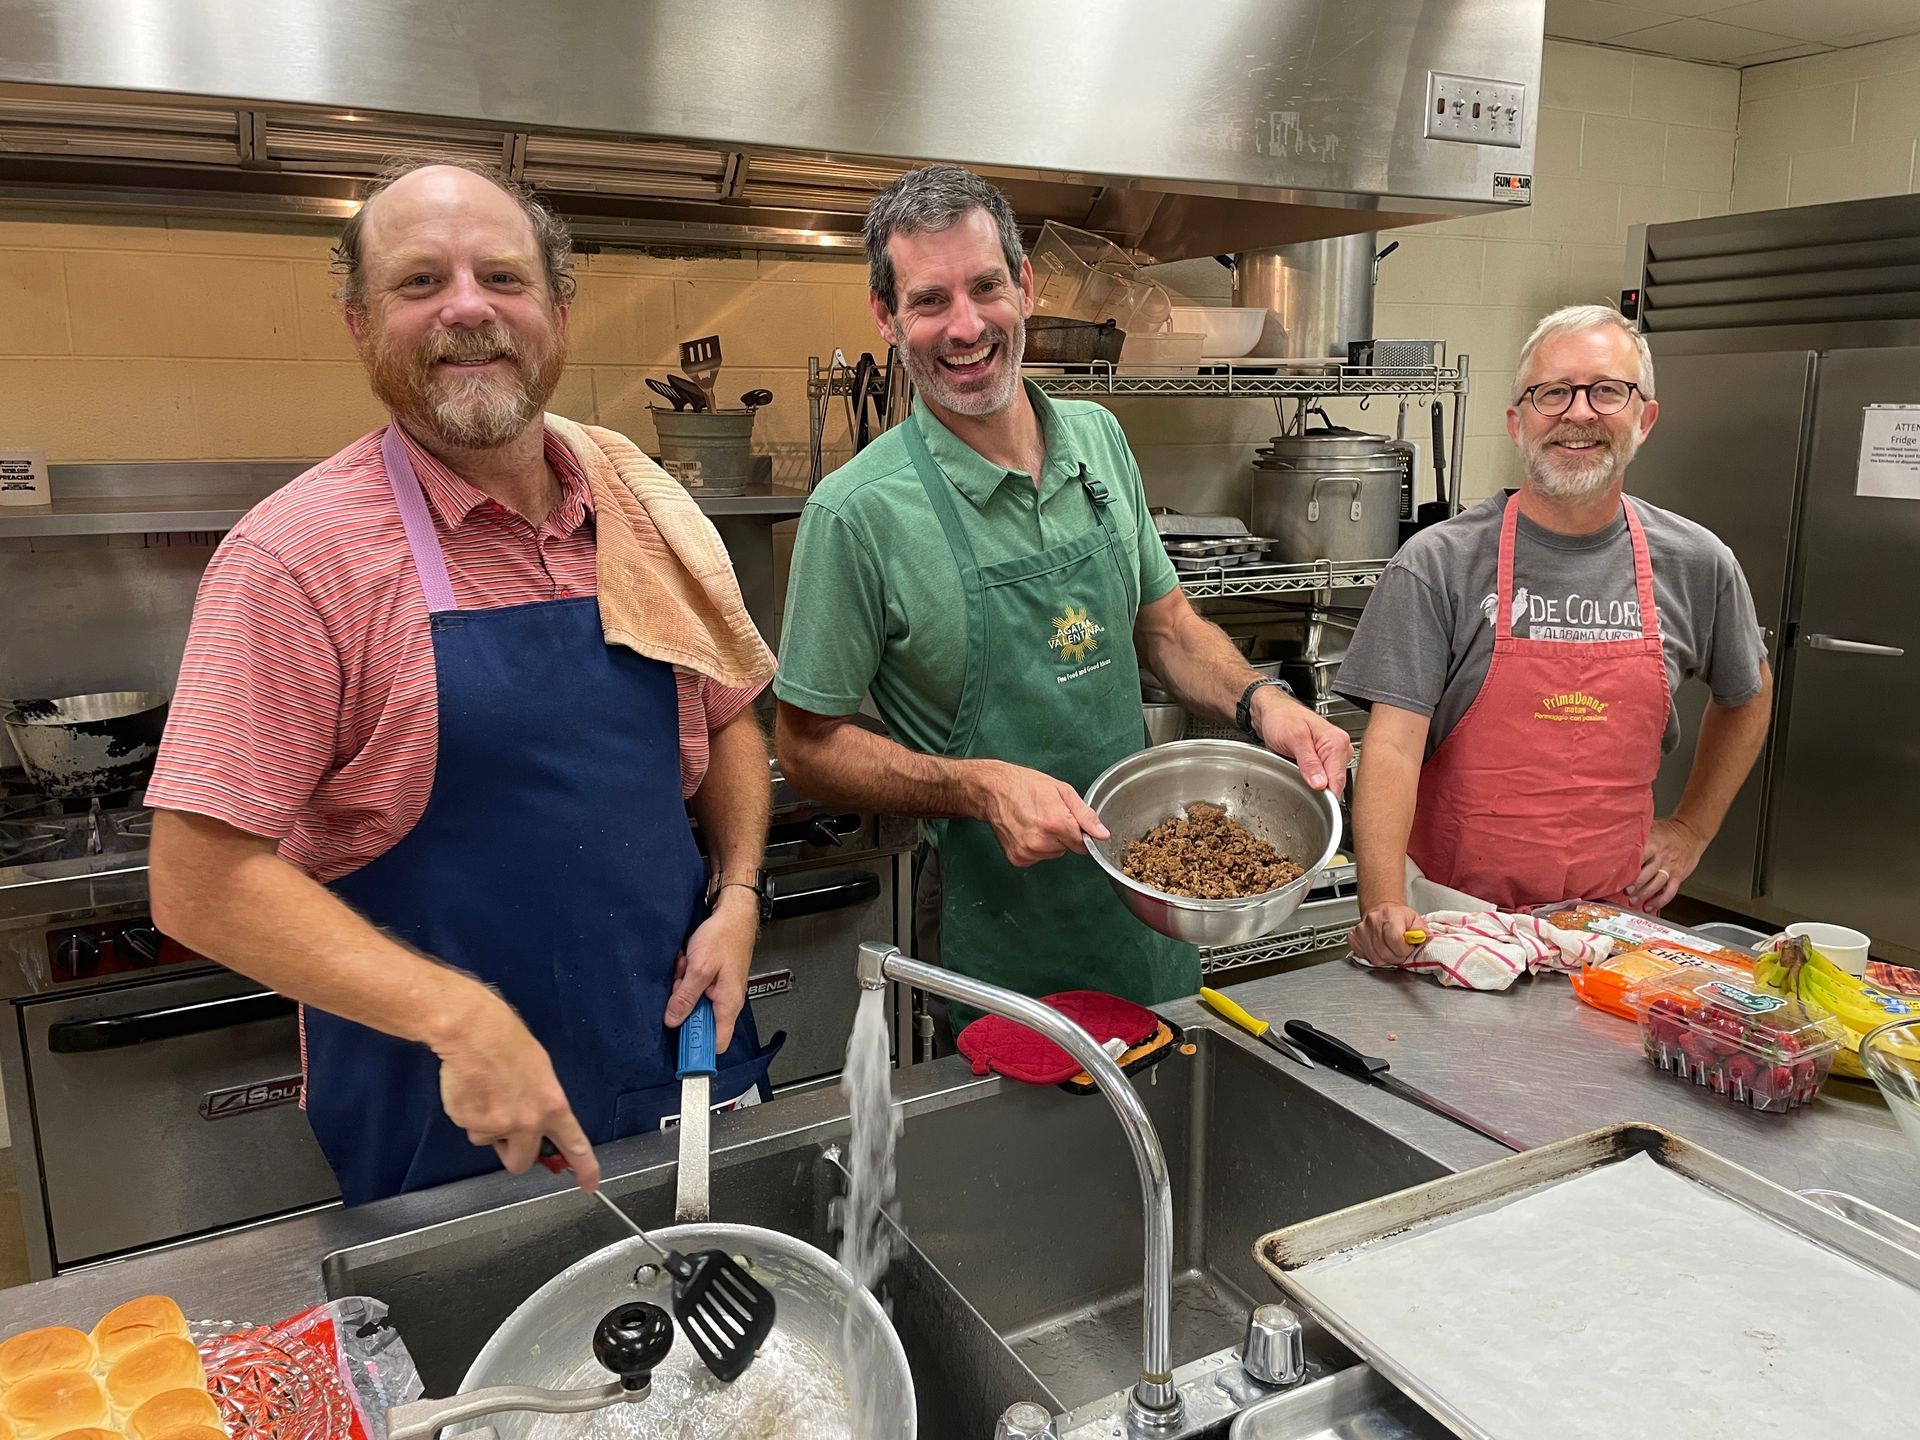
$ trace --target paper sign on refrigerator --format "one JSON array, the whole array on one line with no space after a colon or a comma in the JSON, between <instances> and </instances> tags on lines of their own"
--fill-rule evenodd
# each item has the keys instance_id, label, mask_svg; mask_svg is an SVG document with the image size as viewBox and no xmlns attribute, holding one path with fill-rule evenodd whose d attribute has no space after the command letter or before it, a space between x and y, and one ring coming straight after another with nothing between
<instances>
[{"instance_id":1,"label":"paper sign on refrigerator","mask_svg":"<svg viewBox=\"0 0 1920 1440\"><path fill-rule=\"evenodd\" d=\"M1863 428L1858 462L1856 490L1857 496L1920 500L1920 405L1870 405L1863 409Z\"/></svg>"}]
</instances>

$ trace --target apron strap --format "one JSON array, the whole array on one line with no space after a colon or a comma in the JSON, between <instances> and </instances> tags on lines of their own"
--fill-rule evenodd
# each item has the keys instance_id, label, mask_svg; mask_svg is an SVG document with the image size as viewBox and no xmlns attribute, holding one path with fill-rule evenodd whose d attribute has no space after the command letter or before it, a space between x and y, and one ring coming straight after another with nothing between
<instances>
[{"instance_id":1,"label":"apron strap","mask_svg":"<svg viewBox=\"0 0 1920 1440\"><path fill-rule=\"evenodd\" d=\"M1514 590L1515 547L1519 512L1518 494L1509 495L1504 511L1498 550L1494 621L1496 647L1512 640L1512 602Z\"/></svg>"},{"instance_id":2,"label":"apron strap","mask_svg":"<svg viewBox=\"0 0 1920 1440\"><path fill-rule=\"evenodd\" d=\"M390 423L381 436L381 455L389 483L395 497L410 550L430 615L457 610L443 552L425 498L397 423Z\"/></svg>"},{"instance_id":3,"label":"apron strap","mask_svg":"<svg viewBox=\"0 0 1920 1440\"><path fill-rule=\"evenodd\" d=\"M1637 590L1640 606L1643 637L1657 651L1662 651L1662 634L1658 615L1649 547L1639 518L1632 501L1623 496L1623 503L1632 547Z\"/></svg>"},{"instance_id":4,"label":"apron strap","mask_svg":"<svg viewBox=\"0 0 1920 1440\"><path fill-rule=\"evenodd\" d=\"M950 485L932 457L916 415L910 415L902 427L910 458L946 537L958 569L963 591L968 639L959 704L942 755L949 756L964 754L975 730L983 701L989 642L983 581L975 555L953 500Z\"/></svg>"}]
</instances>

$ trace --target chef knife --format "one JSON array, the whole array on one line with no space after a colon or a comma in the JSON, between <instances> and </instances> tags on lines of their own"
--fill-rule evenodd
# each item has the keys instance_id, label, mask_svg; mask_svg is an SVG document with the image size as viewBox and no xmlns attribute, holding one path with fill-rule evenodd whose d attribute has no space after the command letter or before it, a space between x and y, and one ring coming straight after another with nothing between
<instances>
[{"instance_id":1,"label":"chef knife","mask_svg":"<svg viewBox=\"0 0 1920 1440\"><path fill-rule=\"evenodd\" d=\"M1315 1068L1314 1063L1303 1051L1275 1032L1270 1022L1259 1019L1217 990L1202 986L1199 994L1204 1004L1228 1021L1287 1057L1308 1068Z\"/></svg>"},{"instance_id":2,"label":"chef knife","mask_svg":"<svg viewBox=\"0 0 1920 1440\"><path fill-rule=\"evenodd\" d=\"M680 1028L678 1070L681 1086L680 1140L675 1215L676 1223L707 1221L710 1209L709 1162L710 1081L716 1067L715 1031L711 1000L703 994Z\"/></svg>"},{"instance_id":3,"label":"chef knife","mask_svg":"<svg viewBox=\"0 0 1920 1440\"><path fill-rule=\"evenodd\" d=\"M1303 1049L1329 1067L1382 1087L1416 1104L1518 1152L1529 1149L1525 1144L1502 1132L1478 1121L1452 1105L1391 1075L1387 1059L1363 1054L1345 1042L1301 1020L1291 1019L1285 1022L1286 1033Z\"/></svg>"}]
</instances>

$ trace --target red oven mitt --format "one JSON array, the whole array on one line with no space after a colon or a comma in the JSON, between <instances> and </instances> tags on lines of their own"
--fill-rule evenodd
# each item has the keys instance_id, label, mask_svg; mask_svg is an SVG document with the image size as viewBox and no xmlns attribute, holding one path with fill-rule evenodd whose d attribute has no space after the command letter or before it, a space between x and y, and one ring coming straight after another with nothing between
<instances>
[{"instance_id":1,"label":"red oven mitt","mask_svg":"<svg viewBox=\"0 0 1920 1440\"><path fill-rule=\"evenodd\" d=\"M991 1071L1016 1080L1036 1084L1061 1084L1081 1073L1081 1064L1054 1042L1012 1020L988 1014L966 1026L956 1039L957 1048L971 1061L974 1074L984 1075ZM1119 996L1092 990L1076 990L1043 997L1041 1001L1083 1026L1099 1044L1118 1037L1131 1049L1153 1037L1161 1022L1155 1012Z\"/></svg>"}]
</instances>

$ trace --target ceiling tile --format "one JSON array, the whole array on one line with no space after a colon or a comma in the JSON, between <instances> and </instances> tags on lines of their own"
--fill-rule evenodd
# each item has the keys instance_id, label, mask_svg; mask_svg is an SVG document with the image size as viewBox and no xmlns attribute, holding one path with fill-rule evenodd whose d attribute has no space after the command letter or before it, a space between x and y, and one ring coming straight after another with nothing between
<instances>
[{"instance_id":1,"label":"ceiling tile","mask_svg":"<svg viewBox=\"0 0 1920 1440\"><path fill-rule=\"evenodd\" d=\"M1832 42L1840 36L1859 32L1885 30L1893 35L1920 32L1920 7L1912 0L1740 0L1711 12L1714 21L1787 36L1796 39Z\"/></svg>"},{"instance_id":2,"label":"ceiling tile","mask_svg":"<svg viewBox=\"0 0 1920 1440\"><path fill-rule=\"evenodd\" d=\"M1547 0L1545 32L1548 36L1590 42L1608 41L1629 31L1644 28L1655 20L1648 12L1603 0Z\"/></svg>"},{"instance_id":3,"label":"ceiling tile","mask_svg":"<svg viewBox=\"0 0 1920 1440\"><path fill-rule=\"evenodd\" d=\"M1816 54L1831 53L1833 47L1817 42L1798 42L1791 45L1771 50L1765 50L1733 57L1733 63L1743 68L1802 58Z\"/></svg>"},{"instance_id":4,"label":"ceiling tile","mask_svg":"<svg viewBox=\"0 0 1920 1440\"><path fill-rule=\"evenodd\" d=\"M1739 57L1791 47L1797 38L1730 25L1711 20L1681 19L1614 36L1612 42L1627 48L1714 63L1734 63Z\"/></svg>"},{"instance_id":5,"label":"ceiling tile","mask_svg":"<svg viewBox=\"0 0 1920 1440\"><path fill-rule=\"evenodd\" d=\"M1888 40L1920 34L1920 13L1915 19L1899 24L1872 28L1832 37L1829 42L1836 47L1845 48L1882 42Z\"/></svg>"},{"instance_id":6,"label":"ceiling tile","mask_svg":"<svg viewBox=\"0 0 1920 1440\"><path fill-rule=\"evenodd\" d=\"M1723 9L1742 0L1611 0L1622 7L1641 11L1667 18L1684 18L1703 15L1718 9Z\"/></svg>"}]
</instances>

